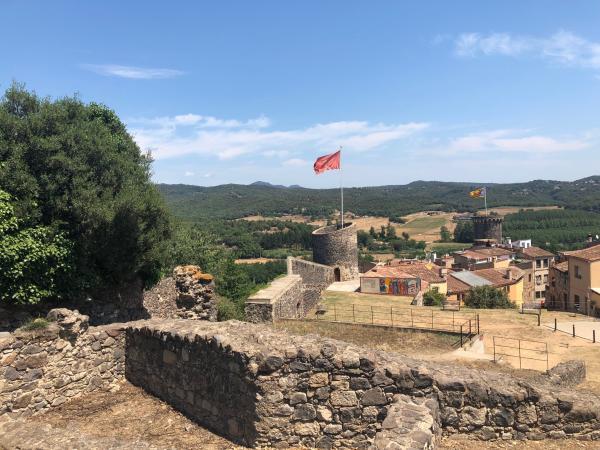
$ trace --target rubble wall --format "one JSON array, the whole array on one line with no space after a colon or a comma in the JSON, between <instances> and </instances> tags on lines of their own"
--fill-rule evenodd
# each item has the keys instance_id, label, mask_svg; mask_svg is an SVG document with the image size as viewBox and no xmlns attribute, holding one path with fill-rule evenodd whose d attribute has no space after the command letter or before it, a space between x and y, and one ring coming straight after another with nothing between
<instances>
[{"instance_id":1,"label":"rubble wall","mask_svg":"<svg viewBox=\"0 0 600 450\"><path fill-rule=\"evenodd\" d=\"M291 319L303 317L304 308L302 291L303 285L300 275L288 275L273 281L265 288L248 298L245 305L245 316L247 321L255 323L264 323L273 322L279 319Z\"/></svg>"},{"instance_id":2,"label":"rubble wall","mask_svg":"<svg viewBox=\"0 0 600 450\"><path fill-rule=\"evenodd\" d=\"M252 446L300 446L328 448L336 446L355 448L391 448L395 445L405 448L433 448L439 434L466 434L475 439L537 439L571 436L586 440L600 439L600 399L593 395L528 382L508 375L416 360L396 354L363 349L346 343L313 335L295 336L265 326L233 321L218 323L179 320L163 321L151 320L132 324L127 330L126 378L176 407L200 423L238 442Z\"/></svg>"},{"instance_id":3,"label":"rubble wall","mask_svg":"<svg viewBox=\"0 0 600 450\"><path fill-rule=\"evenodd\" d=\"M95 390L109 390L115 388L117 383L124 379L124 329L122 324L117 324L88 328L88 318L75 312L61 309L50 311L49 316L58 311L62 311L47 328L29 331L18 330L13 333L0 333L0 416L7 415L11 417L28 416L60 405L70 399Z\"/></svg>"},{"instance_id":4,"label":"rubble wall","mask_svg":"<svg viewBox=\"0 0 600 450\"><path fill-rule=\"evenodd\" d=\"M302 289L303 305L302 318L317 304L321 297L321 293L330 285L335 281L334 272L335 268L293 257L288 257L287 261L288 267L288 274L296 274L301 276L303 285Z\"/></svg>"}]
</instances>

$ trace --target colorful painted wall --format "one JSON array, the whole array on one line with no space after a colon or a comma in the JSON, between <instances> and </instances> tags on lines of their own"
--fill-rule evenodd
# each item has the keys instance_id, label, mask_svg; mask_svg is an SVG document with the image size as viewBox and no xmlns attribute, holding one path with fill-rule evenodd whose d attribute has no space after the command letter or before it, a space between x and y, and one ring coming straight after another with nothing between
<instances>
[{"instance_id":1,"label":"colorful painted wall","mask_svg":"<svg viewBox=\"0 0 600 450\"><path fill-rule=\"evenodd\" d=\"M420 291L421 287L420 278L403 278L381 277L361 277L361 292L366 293L375 293L387 295L407 296L414 297Z\"/></svg>"}]
</instances>

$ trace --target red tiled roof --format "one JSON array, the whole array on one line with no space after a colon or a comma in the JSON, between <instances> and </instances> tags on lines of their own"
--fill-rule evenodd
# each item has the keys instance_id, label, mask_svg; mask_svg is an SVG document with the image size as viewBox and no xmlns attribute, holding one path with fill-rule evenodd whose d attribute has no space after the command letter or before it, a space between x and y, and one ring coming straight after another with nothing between
<instances>
[{"instance_id":1,"label":"red tiled roof","mask_svg":"<svg viewBox=\"0 0 600 450\"><path fill-rule=\"evenodd\" d=\"M521 253L525 255L533 258L540 257L552 257L555 255L554 254L541 248L534 246L533 246L526 248L522 248Z\"/></svg>"},{"instance_id":2,"label":"red tiled roof","mask_svg":"<svg viewBox=\"0 0 600 450\"><path fill-rule=\"evenodd\" d=\"M397 267L385 266L377 266L364 274L364 277L379 277L402 278L408 278L412 279L417 278L412 275L405 272Z\"/></svg>"},{"instance_id":3,"label":"red tiled roof","mask_svg":"<svg viewBox=\"0 0 600 450\"><path fill-rule=\"evenodd\" d=\"M496 287L500 287L510 285L516 283L519 279L523 277L524 273L521 269L513 266L508 268L495 268L483 269L472 271L477 275L488 280ZM511 275L510 277L507 277L507 271L510 271Z\"/></svg>"},{"instance_id":4,"label":"red tiled roof","mask_svg":"<svg viewBox=\"0 0 600 450\"><path fill-rule=\"evenodd\" d=\"M447 290L449 294L461 293L469 291L471 288L469 285L461 281L456 278L450 273L447 278Z\"/></svg>"},{"instance_id":5,"label":"red tiled roof","mask_svg":"<svg viewBox=\"0 0 600 450\"><path fill-rule=\"evenodd\" d=\"M564 252L565 255L569 257L573 257L577 258L591 262L600 260L600 244L598 244L593 246L579 250Z\"/></svg>"},{"instance_id":6,"label":"red tiled roof","mask_svg":"<svg viewBox=\"0 0 600 450\"><path fill-rule=\"evenodd\" d=\"M568 270L568 261L563 261L563 262L555 264L552 266L553 268L562 272L567 272Z\"/></svg>"},{"instance_id":7,"label":"red tiled roof","mask_svg":"<svg viewBox=\"0 0 600 450\"><path fill-rule=\"evenodd\" d=\"M397 265L389 266L376 266L364 275L366 277L383 277L406 278L418 278L429 283L442 283L446 280L440 276L436 270L432 269L428 269L424 263L398 263Z\"/></svg>"}]
</instances>

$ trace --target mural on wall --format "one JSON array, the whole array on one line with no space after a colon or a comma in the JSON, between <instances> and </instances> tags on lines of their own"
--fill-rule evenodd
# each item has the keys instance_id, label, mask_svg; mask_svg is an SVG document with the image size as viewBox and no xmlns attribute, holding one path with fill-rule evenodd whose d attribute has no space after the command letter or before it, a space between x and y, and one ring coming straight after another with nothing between
<instances>
[{"instance_id":1,"label":"mural on wall","mask_svg":"<svg viewBox=\"0 0 600 450\"><path fill-rule=\"evenodd\" d=\"M405 296L416 296L420 289L420 279L416 278L412 279L400 278L391 278L387 277L379 279L379 289L381 294Z\"/></svg>"}]
</instances>

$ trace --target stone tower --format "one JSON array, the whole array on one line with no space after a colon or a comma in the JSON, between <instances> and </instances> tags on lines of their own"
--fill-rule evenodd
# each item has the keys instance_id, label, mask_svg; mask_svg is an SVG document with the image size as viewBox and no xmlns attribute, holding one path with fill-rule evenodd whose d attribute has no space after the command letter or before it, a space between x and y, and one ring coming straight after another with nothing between
<instances>
[{"instance_id":1,"label":"stone tower","mask_svg":"<svg viewBox=\"0 0 600 450\"><path fill-rule=\"evenodd\" d=\"M496 216L473 216L474 240L479 241L483 240L488 241L492 240L499 244L502 244L502 224L503 220L502 217Z\"/></svg>"},{"instance_id":2,"label":"stone tower","mask_svg":"<svg viewBox=\"0 0 600 450\"><path fill-rule=\"evenodd\" d=\"M359 273L358 262L358 256L357 233L355 225L347 222L343 228L333 225L320 228L314 231L312 235L313 262L333 267L336 281L344 281L353 279L358 277Z\"/></svg>"}]
</instances>

